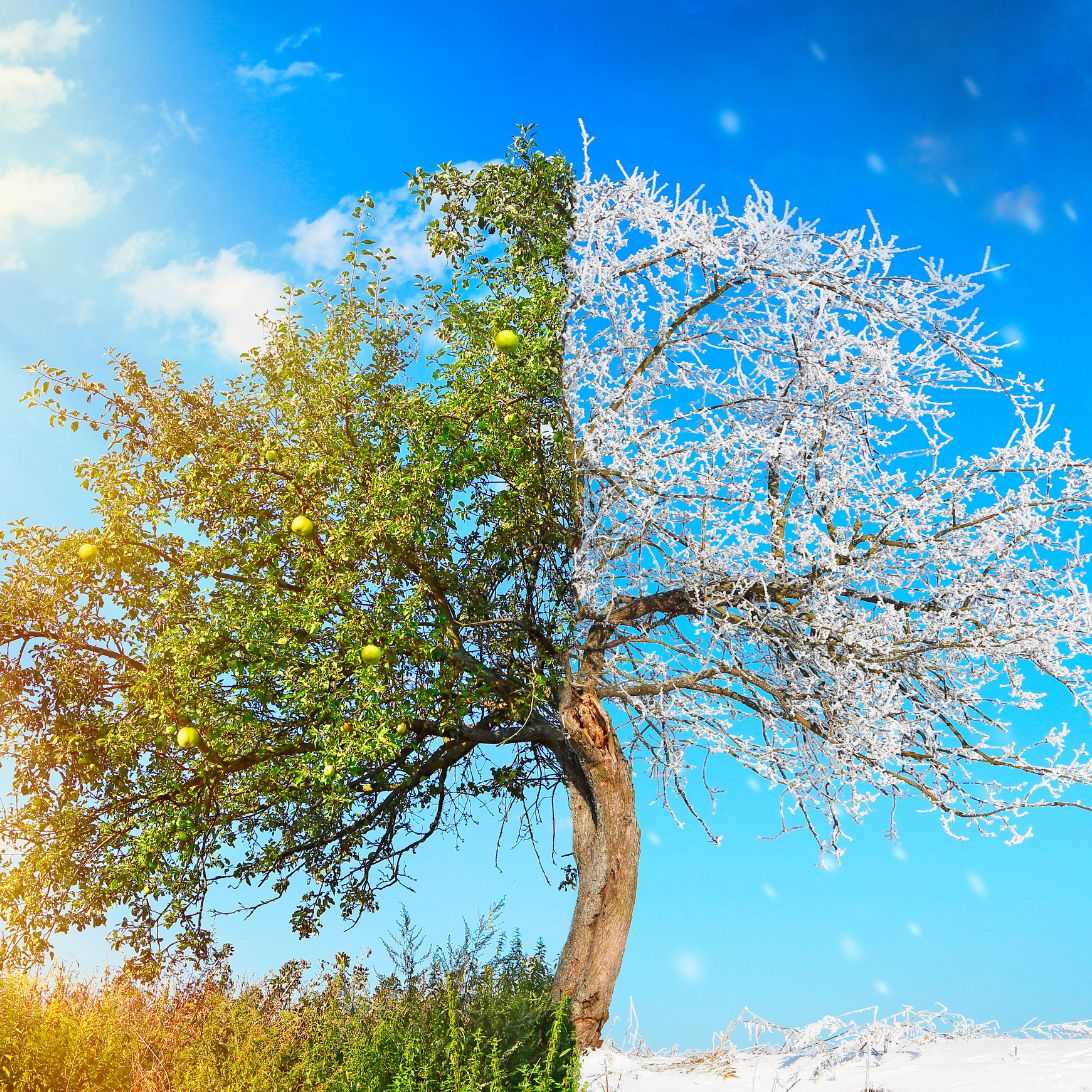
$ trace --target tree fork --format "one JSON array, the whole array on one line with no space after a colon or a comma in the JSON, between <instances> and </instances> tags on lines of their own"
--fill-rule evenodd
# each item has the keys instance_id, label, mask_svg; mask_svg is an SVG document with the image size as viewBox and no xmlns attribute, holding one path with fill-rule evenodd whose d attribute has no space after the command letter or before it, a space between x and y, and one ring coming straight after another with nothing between
<instances>
[{"instance_id":1,"label":"tree fork","mask_svg":"<svg viewBox=\"0 0 1092 1092\"><path fill-rule=\"evenodd\" d=\"M567 776L573 826L573 850L578 876L577 898L569 933L560 958L552 989L555 998L569 997L578 1047L582 1049L598 1048L625 950L636 896L640 842L640 833L636 817L632 771L594 688L565 685L559 707L566 740L556 751Z\"/></svg>"}]
</instances>

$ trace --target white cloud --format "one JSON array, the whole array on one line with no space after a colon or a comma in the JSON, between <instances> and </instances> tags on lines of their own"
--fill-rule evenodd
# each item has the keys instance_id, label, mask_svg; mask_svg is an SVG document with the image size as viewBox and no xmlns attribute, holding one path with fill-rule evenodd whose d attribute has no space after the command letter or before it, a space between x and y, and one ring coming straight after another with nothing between
<instances>
[{"instance_id":1,"label":"white cloud","mask_svg":"<svg viewBox=\"0 0 1092 1092\"><path fill-rule=\"evenodd\" d=\"M772 900L776 900L778 896L775 888L771 885L765 882L762 886L762 890L765 895Z\"/></svg>"},{"instance_id":2,"label":"white cloud","mask_svg":"<svg viewBox=\"0 0 1092 1092\"><path fill-rule=\"evenodd\" d=\"M117 277L149 268L153 263L155 257L169 244L171 237L169 232L149 230L135 233L110 252L104 265L104 270L108 275Z\"/></svg>"},{"instance_id":3,"label":"white cloud","mask_svg":"<svg viewBox=\"0 0 1092 1092\"><path fill-rule=\"evenodd\" d=\"M696 982L704 978L704 967L698 957L693 952L679 952L675 959L675 969L677 974L687 982Z\"/></svg>"},{"instance_id":4,"label":"white cloud","mask_svg":"<svg viewBox=\"0 0 1092 1092\"><path fill-rule=\"evenodd\" d=\"M920 937L922 933L921 927L916 923L912 921L908 921L907 924L908 931L915 937Z\"/></svg>"},{"instance_id":5,"label":"white cloud","mask_svg":"<svg viewBox=\"0 0 1092 1092\"><path fill-rule=\"evenodd\" d=\"M907 851L900 845L895 845L892 850L893 856L898 860L904 862L908 859Z\"/></svg>"},{"instance_id":6,"label":"white cloud","mask_svg":"<svg viewBox=\"0 0 1092 1092\"><path fill-rule=\"evenodd\" d=\"M199 142L204 131L191 123L184 109L171 110L165 103L161 101L159 111L160 117L173 136L185 136L193 142Z\"/></svg>"},{"instance_id":7,"label":"white cloud","mask_svg":"<svg viewBox=\"0 0 1092 1092\"><path fill-rule=\"evenodd\" d=\"M809 46L810 50L815 59L820 62L826 62L827 56L822 47L816 41L810 41Z\"/></svg>"},{"instance_id":8,"label":"white cloud","mask_svg":"<svg viewBox=\"0 0 1092 1092\"><path fill-rule=\"evenodd\" d=\"M26 268L26 262L24 258L16 252L13 251L6 254L0 255L0 272L9 272L22 270Z\"/></svg>"},{"instance_id":9,"label":"white cloud","mask_svg":"<svg viewBox=\"0 0 1092 1092\"><path fill-rule=\"evenodd\" d=\"M1024 341L1024 334L1021 328L1013 324L1006 324L999 332L1005 344L1009 344L1011 348L1017 348L1021 347Z\"/></svg>"},{"instance_id":10,"label":"white cloud","mask_svg":"<svg viewBox=\"0 0 1092 1092\"><path fill-rule=\"evenodd\" d=\"M238 65L236 69L237 78L243 83L257 83L273 89L275 93L287 92L294 89L297 80L321 76L330 81L341 78L341 73L325 72L320 66L310 61L296 61L281 69L270 66L264 60L253 66Z\"/></svg>"},{"instance_id":11,"label":"white cloud","mask_svg":"<svg viewBox=\"0 0 1092 1092\"><path fill-rule=\"evenodd\" d=\"M1034 233L1041 229L1043 221L1040 209L1041 196L1032 186L1025 186L1018 190L1001 193L994 200L991 210L993 217L998 220L1006 220L1017 223Z\"/></svg>"},{"instance_id":12,"label":"white cloud","mask_svg":"<svg viewBox=\"0 0 1092 1092\"><path fill-rule=\"evenodd\" d=\"M288 231L293 240L289 249L294 260L307 271L336 269L347 251L349 241L342 233L353 228L354 222L349 210L352 206L351 201L347 209L346 203L349 199L344 200L312 221L301 219Z\"/></svg>"},{"instance_id":13,"label":"white cloud","mask_svg":"<svg viewBox=\"0 0 1092 1092\"><path fill-rule=\"evenodd\" d=\"M114 274L128 277L122 288L131 301L134 316L156 323L186 325L192 335L207 341L220 356L231 361L262 340L256 316L278 306L284 279L279 275L246 264L247 247L223 249L213 258L202 258L189 263L174 261L158 267L144 265L150 253L162 243L162 237L152 233L139 233L113 252L106 266Z\"/></svg>"},{"instance_id":14,"label":"white cloud","mask_svg":"<svg viewBox=\"0 0 1092 1092\"><path fill-rule=\"evenodd\" d=\"M437 215L433 209L420 210L407 185L374 196L373 223L368 226L367 237L376 239L376 248L390 248L397 260L387 270L393 281L410 282L416 274L438 275L445 265L445 258L432 256L426 237L426 224ZM346 196L336 205L312 220L300 219L288 230L293 242L287 248L293 259L308 273L337 270L349 248L350 241L341 233L355 229L351 213L356 204L354 197ZM468 159L454 165L460 172L478 171L484 164Z\"/></svg>"},{"instance_id":15,"label":"white cloud","mask_svg":"<svg viewBox=\"0 0 1092 1092\"><path fill-rule=\"evenodd\" d=\"M21 223L36 227L58 228L80 222L92 216L101 205L101 198L83 175L42 167L15 164L0 172L0 239L17 224Z\"/></svg>"},{"instance_id":16,"label":"white cloud","mask_svg":"<svg viewBox=\"0 0 1092 1092\"><path fill-rule=\"evenodd\" d=\"M870 170L876 173L882 173L887 169L884 160L877 153L869 153L866 157L866 162Z\"/></svg>"},{"instance_id":17,"label":"white cloud","mask_svg":"<svg viewBox=\"0 0 1092 1092\"><path fill-rule=\"evenodd\" d=\"M38 70L27 66L0 65L0 128L18 132L30 131L43 123L50 108L64 101L67 96L67 86L51 69Z\"/></svg>"},{"instance_id":18,"label":"white cloud","mask_svg":"<svg viewBox=\"0 0 1092 1092\"><path fill-rule=\"evenodd\" d=\"M647 834L650 844L656 847L662 846L662 838L654 831L648 831Z\"/></svg>"},{"instance_id":19,"label":"white cloud","mask_svg":"<svg viewBox=\"0 0 1092 1092\"><path fill-rule=\"evenodd\" d=\"M963 85L968 94L974 98L979 98L981 95L981 91L976 82L970 76L965 76L963 79Z\"/></svg>"},{"instance_id":20,"label":"white cloud","mask_svg":"<svg viewBox=\"0 0 1092 1092\"><path fill-rule=\"evenodd\" d=\"M839 941L839 947L845 957L851 960L860 960L862 953L861 948L857 940L851 936L847 935L843 935Z\"/></svg>"},{"instance_id":21,"label":"white cloud","mask_svg":"<svg viewBox=\"0 0 1092 1092\"><path fill-rule=\"evenodd\" d=\"M67 148L72 152L78 155L88 156L97 155L119 157L122 153L119 145L100 137L90 136L73 136L67 142Z\"/></svg>"},{"instance_id":22,"label":"white cloud","mask_svg":"<svg viewBox=\"0 0 1092 1092\"><path fill-rule=\"evenodd\" d=\"M882 996L888 996L890 992L888 985L883 980L874 980L873 985L874 989Z\"/></svg>"},{"instance_id":23,"label":"white cloud","mask_svg":"<svg viewBox=\"0 0 1092 1092\"><path fill-rule=\"evenodd\" d=\"M945 174L942 177L942 182L951 195L957 197L961 194L955 181L949 176Z\"/></svg>"},{"instance_id":24,"label":"white cloud","mask_svg":"<svg viewBox=\"0 0 1092 1092\"><path fill-rule=\"evenodd\" d=\"M1062 203L1062 211L1070 221L1075 222L1078 220L1078 215L1074 206L1069 200Z\"/></svg>"},{"instance_id":25,"label":"white cloud","mask_svg":"<svg viewBox=\"0 0 1092 1092\"><path fill-rule=\"evenodd\" d=\"M968 885L974 894L980 897L986 897L988 893L986 884L981 876L973 872L968 872L967 877Z\"/></svg>"},{"instance_id":26,"label":"white cloud","mask_svg":"<svg viewBox=\"0 0 1092 1092\"><path fill-rule=\"evenodd\" d=\"M741 119L738 113L732 110L724 110L719 117L719 122L722 129L727 133L734 135L739 134L741 127Z\"/></svg>"},{"instance_id":27,"label":"white cloud","mask_svg":"<svg viewBox=\"0 0 1092 1092\"><path fill-rule=\"evenodd\" d=\"M28 20L0 29L0 54L5 54L17 60L25 57L48 55L63 56L75 50L81 38L89 32L90 26L82 23L71 10L60 15L51 23L38 20Z\"/></svg>"},{"instance_id":28,"label":"white cloud","mask_svg":"<svg viewBox=\"0 0 1092 1092\"><path fill-rule=\"evenodd\" d=\"M275 49L279 53L289 50L299 49L304 43L312 37L318 35L321 31L321 26L316 25L307 28L303 31L295 35L289 35L282 39Z\"/></svg>"}]
</instances>

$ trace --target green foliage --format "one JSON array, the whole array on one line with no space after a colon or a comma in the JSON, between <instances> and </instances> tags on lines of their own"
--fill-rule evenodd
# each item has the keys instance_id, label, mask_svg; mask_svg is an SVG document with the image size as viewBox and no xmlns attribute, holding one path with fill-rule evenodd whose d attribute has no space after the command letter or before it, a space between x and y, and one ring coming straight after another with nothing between
<instances>
[{"instance_id":1,"label":"green foliage","mask_svg":"<svg viewBox=\"0 0 1092 1092\"><path fill-rule=\"evenodd\" d=\"M20 800L0 825L0 837L16 851L0 870L1 956L9 965L32 965L48 953L50 934L111 923L114 947L133 951L125 970L153 978L171 949L197 963L216 957L207 894L218 881L254 887L254 904L293 891L295 931L312 936L329 908L352 920L376 907L376 891L397 882L401 854L463 817L455 805L483 793L520 800L531 775L556 776L533 746L508 754L498 777L481 754L488 743L512 742L535 720L536 701L557 698L573 619L567 574L578 528L561 382L564 270L572 203L572 170L562 158L543 156L525 128L505 161L466 175L449 165L410 176L420 203L441 202L428 239L451 263L447 286L420 277L417 303L399 303L387 291L393 255L369 238L372 199L362 199L337 285L310 285L312 323L304 322L304 290L291 288L237 377L218 391L211 379L187 387L179 364L167 361L154 382L125 354L113 354L111 384L39 363L27 402L46 408L59 428L84 422L106 447L77 465L77 477L94 498L96 528L57 530L16 521L0 534L0 753ZM520 333L518 349L501 353L492 337L502 327ZM178 746L183 725L200 733L194 747ZM441 346L422 359L421 340L431 333ZM307 535L291 530L301 514L315 526ZM380 659L361 653L371 643L384 650ZM422 365L432 380L412 382Z\"/></svg>"},{"instance_id":2,"label":"green foliage","mask_svg":"<svg viewBox=\"0 0 1092 1092\"><path fill-rule=\"evenodd\" d=\"M121 974L82 984L60 973L43 982L18 973L0 977L0 1088L5 1092L227 1092L295 1092L302 1089L349 1092L578 1092L579 1056L566 1004L554 1005L549 996L549 971L541 948L525 959L517 938L508 951L483 966L471 957L452 966L439 960L405 980L394 974L370 984L368 971L341 954L313 981L305 981L306 962L291 962L258 983L236 986L225 963L205 968L204 974L179 984L136 983Z\"/></svg>"}]
</instances>

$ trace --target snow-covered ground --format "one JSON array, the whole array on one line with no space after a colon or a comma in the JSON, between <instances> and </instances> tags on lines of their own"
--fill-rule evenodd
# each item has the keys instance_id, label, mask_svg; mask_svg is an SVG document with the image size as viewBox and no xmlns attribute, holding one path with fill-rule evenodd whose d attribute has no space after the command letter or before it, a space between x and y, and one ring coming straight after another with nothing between
<instances>
[{"instance_id":1,"label":"snow-covered ground","mask_svg":"<svg viewBox=\"0 0 1092 1092\"><path fill-rule=\"evenodd\" d=\"M848 1017L828 1017L800 1030L778 1027L744 1012L719 1038L719 1045L709 1052L653 1053L636 1037L630 1050L621 1050L611 1042L583 1057L582 1073L588 1092L730 1092L783 1092L816 1089L833 1092L1092 1092L1092 1023L1029 1026L1004 1035L993 1024L979 1025L941 1009L934 1012L906 1012L865 1023ZM748 1032L749 1047L736 1047L728 1038L737 1028Z\"/></svg>"}]
</instances>

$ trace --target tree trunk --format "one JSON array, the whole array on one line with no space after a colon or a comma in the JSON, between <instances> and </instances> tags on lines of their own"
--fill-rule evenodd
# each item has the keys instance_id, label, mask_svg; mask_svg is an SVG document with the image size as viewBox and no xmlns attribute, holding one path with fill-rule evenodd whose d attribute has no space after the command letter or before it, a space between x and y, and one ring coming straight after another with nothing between
<instances>
[{"instance_id":1,"label":"tree trunk","mask_svg":"<svg viewBox=\"0 0 1092 1092\"><path fill-rule=\"evenodd\" d=\"M632 773L609 719L593 690L566 687L559 707L569 746L558 754L568 776L573 828L573 847L578 876L577 899L569 934L562 952L553 986L555 998L570 997L577 1042L582 1050L601 1047L601 1034L622 962L636 895L640 834L636 818Z\"/></svg>"}]
</instances>

